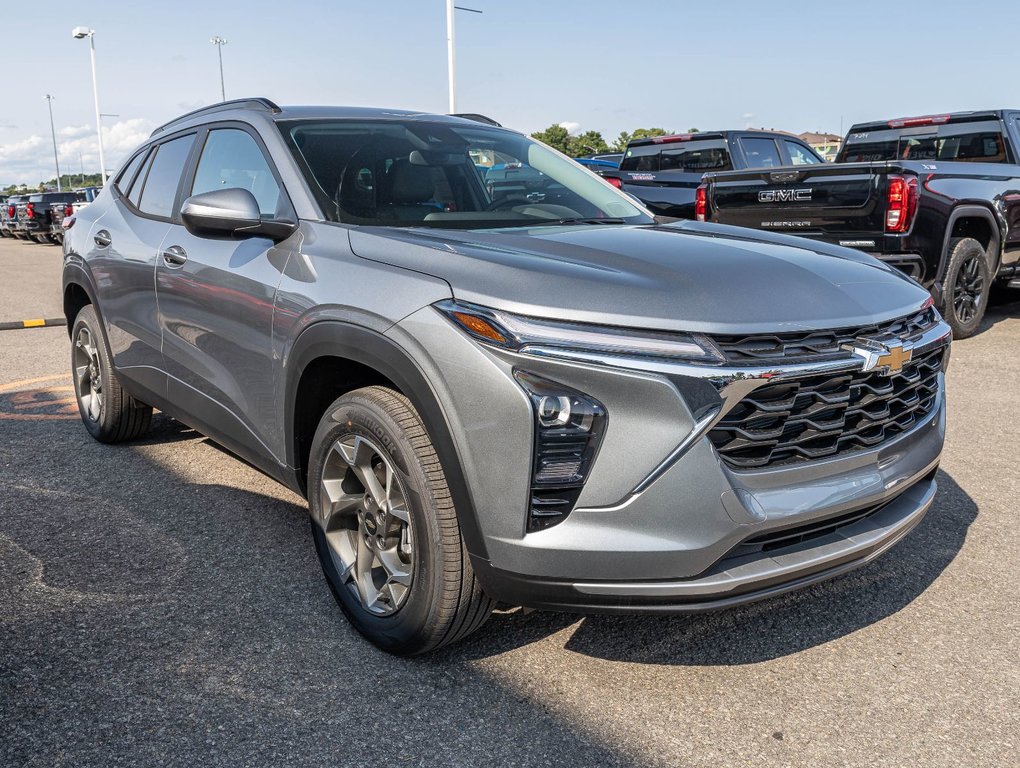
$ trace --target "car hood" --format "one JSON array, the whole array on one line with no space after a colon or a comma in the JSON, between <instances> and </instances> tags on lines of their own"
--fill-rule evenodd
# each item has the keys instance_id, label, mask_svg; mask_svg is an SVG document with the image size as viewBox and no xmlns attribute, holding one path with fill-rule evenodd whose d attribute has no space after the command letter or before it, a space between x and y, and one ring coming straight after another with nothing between
<instances>
[{"instance_id":1,"label":"car hood","mask_svg":"<svg viewBox=\"0 0 1020 768\"><path fill-rule=\"evenodd\" d=\"M437 230L420 228L359 228L349 230L352 250L360 257L424 273L448 281L455 299L532 316L631 327L722 333L773 332L835 328L870 324L915 312L928 297L927 291L901 273L860 252L798 238L718 225L685 222L661 226L589 225L474 231Z\"/></svg>"}]
</instances>

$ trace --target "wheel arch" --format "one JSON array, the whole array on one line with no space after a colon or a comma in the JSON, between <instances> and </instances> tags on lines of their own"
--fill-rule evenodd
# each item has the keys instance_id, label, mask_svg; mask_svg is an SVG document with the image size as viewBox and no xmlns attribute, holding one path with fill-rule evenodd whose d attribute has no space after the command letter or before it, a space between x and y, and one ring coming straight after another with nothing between
<instances>
[{"instance_id":1,"label":"wheel arch","mask_svg":"<svg viewBox=\"0 0 1020 768\"><path fill-rule=\"evenodd\" d=\"M948 219L943 242L937 278L940 284L944 282L949 261L950 242L957 237L972 237L982 244L991 260L989 264L993 277L998 270L1001 258L1001 245L1004 241L1000 223L990 209L980 205L963 205L954 209Z\"/></svg>"},{"instance_id":2,"label":"wheel arch","mask_svg":"<svg viewBox=\"0 0 1020 768\"><path fill-rule=\"evenodd\" d=\"M285 449L287 464L293 468L298 489L307 496L307 462L310 439L307 433L311 420L306 409L310 404L300 402L302 395L306 397L318 387L307 376L319 374L347 376L341 388L352 389L373 384L388 386L406 396L418 413L431 439L444 471L467 548L472 555L485 557L485 546L477 523L475 510L449 422L434 388L420 367L406 350L382 333L341 321L324 320L311 325L300 334L289 351L285 365L286 377L282 393ZM325 394L320 391L312 401L312 411L322 406L311 427L313 433L325 409L335 396L324 402Z\"/></svg>"}]
</instances>

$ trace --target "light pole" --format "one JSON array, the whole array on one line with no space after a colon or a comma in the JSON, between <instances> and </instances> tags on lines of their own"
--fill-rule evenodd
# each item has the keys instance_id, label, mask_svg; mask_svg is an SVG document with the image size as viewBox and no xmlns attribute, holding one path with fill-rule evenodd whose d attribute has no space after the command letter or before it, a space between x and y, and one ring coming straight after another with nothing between
<instances>
[{"instance_id":1,"label":"light pole","mask_svg":"<svg viewBox=\"0 0 1020 768\"><path fill-rule=\"evenodd\" d=\"M54 157L56 170L57 188L58 193L62 191L61 182L61 178L54 124L52 108L52 96L48 94L45 97L48 103L50 121L51 125L51 132L53 144Z\"/></svg>"},{"instance_id":2,"label":"light pole","mask_svg":"<svg viewBox=\"0 0 1020 768\"><path fill-rule=\"evenodd\" d=\"M219 65L221 85L221 93L222 101L226 101L223 69L222 46L228 43L226 39L219 36L215 36L210 39L211 43L217 46L219 61Z\"/></svg>"},{"instance_id":3,"label":"light pole","mask_svg":"<svg viewBox=\"0 0 1020 768\"><path fill-rule=\"evenodd\" d=\"M451 114L456 113L455 72L455 34L454 11L459 10L480 14L484 11L454 5L454 0L447 0L447 30L448 64L449 108Z\"/></svg>"},{"instance_id":4,"label":"light pole","mask_svg":"<svg viewBox=\"0 0 1020 768\"><path fill-rule=\"evenodd\" d=\"M88 27L80 26L72 29L72 36L76 39L81 39L88 37L90 41L91 66L97 127L98 145L102 185L105 185L107 176L106 171L102 132L101 119L96 72L96 65L94 39L95 31Z\"/></svg>"}]
</instances>

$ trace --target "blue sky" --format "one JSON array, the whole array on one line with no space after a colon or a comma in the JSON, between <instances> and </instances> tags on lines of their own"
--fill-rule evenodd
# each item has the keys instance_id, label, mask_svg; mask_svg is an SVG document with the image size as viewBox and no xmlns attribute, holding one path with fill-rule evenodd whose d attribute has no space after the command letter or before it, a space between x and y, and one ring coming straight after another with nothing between
<instances>
[{"instance_id":1,"label":"blue sky","mask_svg":"<svg viewBox=\"0 0 1020 768\"><path fill-rule=\"evenodd\" d=\"M757 127L838 132L855 121L943 111L1020 106L1020 96L1013 96L1015 43L1020 24L1020 3L1010 0L967 5L945 0L905 3L863 1L837 4L740 0L713 3L525 0L457 0L484 14L457 13L458 110L484 112L510 127L531 132L564 121L614 137L622 130L653 125L675 130ZM63 169L98 169L87 42L71 39L70 28L80 24L95 27L102 111L118 116L103 119L109 166L115 165L154 126L182 112L220 99L214 34L228 38L224 52L227 98L262 94L282 103L355 104L446 111L445 0L238 2L74 2L47 0L45 13L5 13L0 33L6 83L0 121L0 183L37 181L54 174L45 93L52 93Z\"/></svg>"}]
</instances>

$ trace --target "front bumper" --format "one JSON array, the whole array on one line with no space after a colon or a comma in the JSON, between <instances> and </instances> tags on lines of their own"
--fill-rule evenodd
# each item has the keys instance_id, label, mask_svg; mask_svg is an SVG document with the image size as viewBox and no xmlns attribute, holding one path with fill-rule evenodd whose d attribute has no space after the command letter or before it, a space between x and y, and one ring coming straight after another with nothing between
<instances>
[{"instance_id":1,"label":"front bumper","mask_svg":"<svg viewBox=\"0 0 1020 768\"><path fill-rule=\"evenodd\" d=\"M922 518L935 493L934 479L945 437L944 374L939 374L938 398L931 411L911 429L875 447L821 459L746 471L733 469L722 460L706 435L715 420L764 382L842 371L859 364L846 360L776 369L708 369L674 364L625 369L620 359L603 363L578 356L522 354L480 348L431 311L403 321L414 330L406 339L429 344L421 359L440 362L428 372L447 413L471 492L481 544L467 542L473 565L487 593L499 601L539 608L592 611L693 610L736 604L793 589L861 565L892 546ZM583 391L606 405L609 425L593 469L575 509L557 526L528 534L524 528L532 445L530 405L511 375L518 368ZM823 533L749 552L748 543L805 526L822 527ZM939 322L915 348L915 352L948 342L949 327ZM831 521L854 520L825 531Z\"/></svg>"},{"instance_id":2,"label":"front bumper","mask_svg":"<svg viewBox=\"0 0 1020 768\"><path fill-rule=\"evenodd\" d=\"M548 610L615 613L634 612L685 612L726 608L789 592L842 574L868 563L895 545L920 522L933 502L937 488L933 469L927 476L866 517L804 542L775 548L762 555L746 555L723 559L701 576L689 579L634 581L566 581L524 576L495 569L487 562L473 563L487 589L507 603Z\"/></svg>"}]
</instances>

